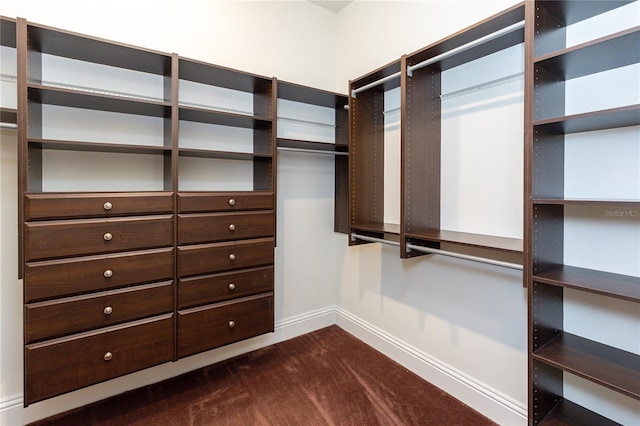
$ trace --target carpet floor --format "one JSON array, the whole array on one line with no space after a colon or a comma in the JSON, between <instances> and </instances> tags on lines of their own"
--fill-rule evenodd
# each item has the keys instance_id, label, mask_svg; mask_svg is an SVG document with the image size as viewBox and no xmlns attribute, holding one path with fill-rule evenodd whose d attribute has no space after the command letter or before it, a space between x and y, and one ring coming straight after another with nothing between
<instances>
[{"instance_id":1,"label":"carpet floor","mask_svg":"<svg viewBox=\"0 0 640 426\"><path fill-rule=\"evenodd\" d=\"M272 425L493 425L490 420L370 347L337 326L332 326L155 384L132 391L33 424L39 426L54 425Z\"/></svg>"}]
</instances>

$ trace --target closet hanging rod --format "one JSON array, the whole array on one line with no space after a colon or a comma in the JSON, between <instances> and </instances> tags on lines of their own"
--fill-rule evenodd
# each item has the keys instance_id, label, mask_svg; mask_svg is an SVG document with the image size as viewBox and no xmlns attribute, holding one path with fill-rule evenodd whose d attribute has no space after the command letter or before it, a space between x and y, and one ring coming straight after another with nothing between
<instances>
[{"instance_id":1,"label":"closet hanging rod","mask_svg":"<svg viewBox=\"0 0 640 426\"><path fill-rule=\"evenodd\" d=\"M407 243L406 246L407 251L414 250L430 254L438 254L456 258L459 258L472 261L513 269L519 270L523 270L523 266L518 264L513 263L494 260L486 258L468 255L452 252L437 249L415 245L413 244Z\"/></svg>"},{"instance_id":2,"label":"closet hanging rod","mask_svg":"<svg viewBox=\"0 0 640 426\"><path fill-rule=\"evenodd\" d=\"M282 151L296 152L316 154L327 155L333 155L348 156L348 152L328 151L317 150L301 148L281 147L277 147L277 150Z\"/></svg>"},{"instance_id":3,"label":"closet hanging rod","mask_svg":"<svg viewBox=\"0 0 640 426\"><path fill-rule=\"evenodd\" d=\"M416 64L407 67L407 72L408 76L412 76L413 71L427 66L443 60L462 52L463 52L497 38L503 35L508 34L517 30L524 28L526 22L523 20L497 31L460 46Z\"/></svg>"},{"instance_id":4,"label":"closet hanging rod","mask_svg":"<svg viewBox=\"0 0 640 426\"><path fill-rule=\"evenodd\" d=\"M400 77L401 76L401 72L399 71L384 78L382 78L373 82L358 88L352 90L351 95L354 99L356 96L356 94L367 90L378 85L382 84L386 82Z\"/></svg>"},{"instance_id":5,"label":"closet hanging rod","mask_svg":"<svg viewBox=\"0 0 640 426\"><path fill-rule=\"evenodd\" d=\"M361 235L360 235L356 233L351 233L351 240L354 241L357 239L370 242L376 243L380 243L395 246L400 246L400 242L391 241L378 238Z\"/></svg>"},{"instance_id":6,"label":"closet hanging rod","mask_svg":"<svg viewBox=\"0 0 640 426\"><path fill-rule=\"evenodd\" d=\"M502 84L506 84L512 82L521 80L524 74L523 72L519 72L514 74L471 86L465 88L440 95L440 99L446 99L464 95L470 93L498 86Z\"/></svg>"},{"instance_id":7,"label":"closet hanging rod","mask_svg":"<svg viewBox=\"0 0 640 426\"><path fill-rule=\"evenodd\" d=\"M334 128L337 127L333 124L319 122L315 121L299 119L287 117L277 117L278 120L293 122L324 127L329 127Z\"/></svg>"},{"instance_id":8,"label":"closet hanging rod","mask_svg":"<svg viewBox=\"0 0 640 426\"><path fill-rule=\"evenodd\" d=\"M18 128L17 124L11 123L0 122L0 128L17 130L16 129Z\"/></svg>"}]
</instances>

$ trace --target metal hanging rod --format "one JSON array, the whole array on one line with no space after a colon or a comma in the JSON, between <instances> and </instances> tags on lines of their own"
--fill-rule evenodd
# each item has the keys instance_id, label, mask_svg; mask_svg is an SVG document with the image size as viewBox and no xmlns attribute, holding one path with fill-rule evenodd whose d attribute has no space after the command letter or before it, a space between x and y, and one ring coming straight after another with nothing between
<instances>
[{"instance_id":1,"label":"metal hanging rod","mask_svg":"<svg viewBox=\"0 0 640 426\"><path fill-rule=\"evenodd\" d=\"M351 95L354 99L356 96L356 94L367 90L378 85L382 84L386 82L400 77L401 76L401 72L400 71L380 79L361 87L352 90Z\"/></svg>"},{"instance_id":2,"label":"metal hanging rod","mask_svg":"<svg viewBox=\"0 0 640 426\"><path fill-rule=\"evenodd\" d=\"M282 121L286 121L300 123L309 125L313 125L323 127L329 127L333 128L337 127L333 124L319 122L315 121L299 119L287 117L278 117L277 119Z\"/></svg>"},{"instance_id":3,"label":"metal hanging rod","mask_svg":"<svg viewBox=\"0 0 640 426\"><path fill-rule=\"evenodd\" d=\"M400 242L391 241L373 237L361 235L356 233L351 233L351 240L354 241L357 239L370 242L379 243L395 246L400 246Z\"/></svg>"},{"instance_id":4,"label":"metal hanging rod","mask_svg":"<svg viewBox=\"0 0 640 426\"><path fill-rule=\"evenodd\" d=\"M346 152L326 151L309 149L301 148L279 147L277 147L277 150L281 151L296 152L316 154L327 155L333 155L346 156L350 155Z\"/></svg>"},{"instance_id":5,"label":"metal hanging rod","mask_svg":"<svg viewBox=\"0 0 640 426\"><path fill-rule=\"evenodd\" d=\"M452 252L431 248L416 245L408 243L407 242L406 247L407 251L414 250L430 254L438 254L456 258L459 258L477 262L482 263L513 269L519 270L523 270L523 266L521 265L508 262L499 261L486 258L468 255Z\"/></svg>"},{"instance_id":6,"label":"metal hanging rod","mask_svg":"<svg viewBox=\"0 0 640 426\"><path fill-rule=\"evenodd\" d=\"M10 123L0 122L0 128L17 130L16 129L18 128L17 124L13 123Z\"/></svg>"},{"instance_id":7,"label":"metal hanging rod","mask_svg":"<svg viewBox=\"0 0 640 426\"><path fill-rule=\"evenodd\" d=\"M218 107L209 105L193 103L181 102L179 104L180 107L193 107L201 109L205 109L210 111L230 113L248 116L253 116L255 113L246 111L228 108Z\"/></svg>"},{"instance_id":8,"label":"metal hanging rod","mask_svg":"<svg viewBox=\"0 0 640 426\"><path fill-rule=\"evenodd\" d=\"M440 97L442 100L455 97L482 90L498 86L502 84L506 84L511 82L518 81L522 78L524 74L522 71L518 73L496 79L486 82L471 86L458 90L444 94L441 94Z\"/></svg>"},{"instance_id":9,"label":"metal hanging rod","mask_svg":"<svg viewBox=\"0 0 640 426\"><path fill-rule=\"evenodd\" d=\"M450 50L444 53L435 56L417 64L407 67L407 74L411 77L413 71L427 66L443 60L462 52L463 52L497 38L503 35L508 34L517 30L524 28L525 22L524 20L487 35L468 43Z\"/></svg>"}]
</instances>

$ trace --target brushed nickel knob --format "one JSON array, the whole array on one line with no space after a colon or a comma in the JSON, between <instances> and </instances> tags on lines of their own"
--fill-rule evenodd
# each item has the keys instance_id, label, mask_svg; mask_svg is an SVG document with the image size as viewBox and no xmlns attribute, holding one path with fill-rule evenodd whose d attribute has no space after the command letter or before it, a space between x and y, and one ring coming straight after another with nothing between
<instances>
[{"instance_id":1,"label":"brushed nickel knob","mask_svg":"<svg viewBox=\"0 0 640 426\"><path fill-rule=\"evenodd\" d=\"M228 203L230 206L234 206L236 203L235 199L231 198L232 199L229 199Z\"/></svg>"},{"instance_id":2,"label":"brushed nickel knob","mask_svg":"<svg viewBox=\"0 0 640 426\"><path fill-rule=\"evenodd\" d=\"M234 328L236 324L234 324L236 323L232 320L228 322L228 327L232 329L233 328Z\"/></svg>"},{"instance_id":3,"label":"brushed nickel knob","mask_svg":"<svg viewBox=\"0 0 640 426\"><path fill-rule=\"evenodd\" d=\"M234 261L236 258L235 254L230 254L228 257L230 261Z\"/></svg>"},{"instance_id":4,"label":"brushed nickel knob","mask_svg":"<svg viewBox=\"0 0 640 426\"><path fill-rule=\"evenodd\" d=\"M105 233L103 237L104 240L106 241L110 241L113 237L114 236L110 233Z\"/></svg>"},{"instance_id":5,"label":"brushed nickel knob","mask_svg":"<svg viewBox=\"0 0 640 426\"><path fill-rule=\"evenodd\" d=\"M105 315L109 315L113 312L113 308L110 306L108 306L104 308L103 312Z\"/></svg>"},{"instance_id":6,"label":"brushed nickel knob","mask_svg":"<svg viewBox=\"0 0 640 426\"><path fill-rule=\"evenodd\" d=\"M113 271L109 269L108 269L103 272L103 276L106 278L108 278L112 277L113 273Z\"/></svg>"},{"instance_id":7,"label":"brushed nickel knob","mask_svg":"<svg viewBox=\"0 0 640 426\"><path fill-rule=\"evenodd\" d=\"M103 357L105 361L109 361L113 358L113 354L110 352L106 352Z\"/></svg>"},{"instance_id":8,"label":"brushed nickel knob","mask_svg":"<svg viewBox=\"0 0 640 426\"><path fill-rule=\"evenodd\" d=\"M228 228L231 231L235 231L236 227L235 224L230 224Z\"/></svg>"},{"instance_id":9,"label":"brushed nickel knob","mask_svg":"<svg viewBox=\"0 0 640 426\"><path fill-rule=\"evenodd\" d=\"M236 287L234 283L230 283L228 286L228 288L230 291L234 291Z\"/></svg>"},{"instance_id":10,"label":"brushed nickel knob","mask_svg":"<svg viewBox=\"0 0 640 426\"><path fill-rule=\"evenodd\" d=\"M113 206L111 202L105 202L103 206L104 210L108 211L112 209Z\"/></svg>"}]
</instances>

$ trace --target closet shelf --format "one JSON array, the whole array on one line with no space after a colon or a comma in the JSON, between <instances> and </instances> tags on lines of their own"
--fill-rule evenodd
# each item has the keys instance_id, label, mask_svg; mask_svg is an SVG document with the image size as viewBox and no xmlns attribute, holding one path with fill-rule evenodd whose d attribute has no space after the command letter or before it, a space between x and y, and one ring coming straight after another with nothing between
<instances>
[{"instance_id":1,"label":"closet shelf","mask_svg":"<svg viewBox=\"0 0 640 426\"><path fill-rule=\"evenodd\" d=\"M12 108L0 108L0 121L1 123L12 124L16 124L17 122L17 110Z\"/></svg>"},{"instance_id":2,"label":"closet shelf","mask_svg":"<svg viewBox=\"0 0 640 426\"><path fill-rule=\"evenodd\" d=\"M271 79L246 72L183 57L179 57L179 79L219 87L240 91L257 94L263 91L268 92L268 88L271 84Z\"/></svg>"},{"instance_id":3,"label":"closet shelf","mask_svg":"<svg viewBox=\"0 0 640 426\"><path fill-rule=\"evenodd\" d=\"M270 117L227 112L212 108L208 108L184 106L180 106L179 111L179 120L186 121L245 128L256 129L268 128L271 124L272 120Z\"/></svg>"},{"instance_id":4,"label":"closet shelf","mask_svg":"<svg viewBox=\"0 0 640 426\"><path fill-rule=\"evenodd\" d=\"M565 116L557 117L534 121L534 131L552 134L568 134L610 129L640 125L640 104L626 106Z\"/></svg>"},{"instance_id":5,"label":"closet shelf","mask_svg":"<svg viewBox=\"0 0 640 426\"><path fill-rule=\"evenodd\" d=\"M79 141L69 141L45 139L33 138L28 138L29 148L36 148L54 150L79 151L96 152L123 153L148 154L156 154L167 155L171 154L171 147L128 144L107 143Z\"/></svg>"},{"instance_id":6,"label":"closet shelf","mask_svg":"<svg viewBox=\"0 0 640 426\"><path fill-rule=\"evenodd\" d=\"M225 151L206 150L202 149L180 148L178 153L182 157L211 158L223 159L251 161L255 159L269 159L273 156L269 153L249 153Z\"/></svg>"},{"instance_id":7,"label":"closet shelf","mask_svg":"<svg viewBox=\"0 0 640 426\"><path fill-rule=\"evenodd\" d=\"M561 369L636 399L640 399L640 355L625 351L590 340L566 332L562 332L533 353L533 358L537 360Z\"/></svg>"},{"instance_id":8,"label":"closet shelf","mask_svg":"<svg viewBox=\"0 0 640 426\"><path fill-rule=\"evenodd\" d=\"M640 302L640 278L636 277L571 266L565 265L556 265L545 268L538 272L534 272L533 279L534 282L579 290L634 302Z\"/></svg>"},{"instance_id":9,"label":"closet shelf","mask_svg":"<svg viewBox=\"0 0 640 426\"><path fill-rule=\"evenodd\" d=\"M132 97L128 97L109 95L66 88L52 87L35 84L28 84L28 94L30 101L39 103L69 107L113 112L158 117L170 117L171 113L171 102L144 100Z\"/></svg>"},{"instance_id":10,"label":"closet shelf","mask_svg":"<svg viewBox=\"0 0 640 426\"><path fill-rule=\"evenodd\" d=\"M319 89L312 89L308 87L280 80L278 80L278 98L292 101L342 110L348 103L344 95Z\"/></svg>"},{"instance_id":11,"label":"closet shelf","mask_svg":"<svg viewBox=\"0 0 640 426\"><path fill-rule=\"evenodd\" d=\"M291 148L313 150L319 151L336 152L341 152L345 153L348 152L348 146L330 143L318 142L302 140L282 138L277 138L277 147Z\"/></svg>"},{"instance_id":12,"label":"closet shelf","mask_svg":"<svg viewBox=\"0 0 640 426\"><path fill-rule=\"evenodd\" d=\"M471 233L443 230L433 230L415 231L405 232L405 237L412 239L417 239L425 241L441 243L448 243L471 247L484 248L519 254L523 254L523 241L520 239L495 236Z\"/></svg>"},{"instance_id":13,"label":"closet shelf","mask_svg":"<svg viewBox=\"0 0 640 426\"><path fill-rule=\"evenodd\" d=\"M640 25L626 30L622 31L565 49L542 56L534 59L534 65L543 67L547 70L568 80L637 63L640 59L640 50L638 46L640 42Z\"/></svg>"},{"instance_id":14,"label":"closet shelf","mask_svg":"<svg viewBox=\"0 0 640 426\"><path fill-rule=\"evenodd\" d=\"M638 0L608 0L606 1L544 1L544 7L561 21L566 26L594 17Z\"/></svg>"},{"instance_id":15,"label":"closet shelf","mask_svg":"<svg viewBox=\"0 0 640 426\"><path fill-rule=\"evenodd\" d=\"M586 425L613 426L619 426L619 424L596 413L563 398L549 413L549 414L540 421L539 425L557 426L562 425L571 425L575 424Z\"/></svg>"},{"instance_id":16,"label":"closet shelf","mask_svg":"<svg viewBox=\"0 0 640 426\"><path fill-rule=\"evenodd\" d=\"M533 205L563 205L608 206L635 207L640 207L640 200L624 199L589 199L567 198L537 198L533 199Z\"/></svg>"},{"instance_id":17,"label":"closet shelf","mask_svg":"<svg viewBox=\"0 0 640 426\"><path fill-rule=\"evenodd\" d=\"M0 15L0 19L1 23L0 28L0 45L11 48L16 48L16 21L14 18L10 18Z\"/></svg>"},{"instance_id":18,"label":"closet shelf","mask_svg":"<svg viewBox=\"0 0 640 426\"><path fill-rule=\"evenodd\" d=\"M396 235L400 234L400 224L387 223L370 222L366 223L356 223L351 225L351 231L360 231L382 233Z\"/></svg>"}]
</instances>

